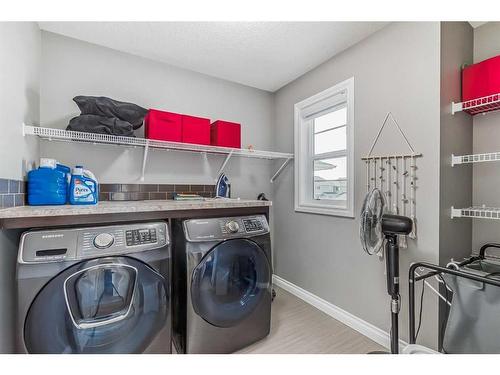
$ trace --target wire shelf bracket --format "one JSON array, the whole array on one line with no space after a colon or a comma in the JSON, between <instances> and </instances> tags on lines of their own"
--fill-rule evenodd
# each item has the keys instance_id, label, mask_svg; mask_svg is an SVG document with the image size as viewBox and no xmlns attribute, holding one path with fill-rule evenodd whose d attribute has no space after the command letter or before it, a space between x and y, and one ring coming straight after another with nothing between
<instances>
[{"instance_id":1,"label":"wire shelf bracket","mask_svg":"<svg viewBox=\"0 0 500 375\"><path fill-rule=\"evenodd\" d=\"M215 180L217 183L218 177L223 171L230 159L233 154L232 150L226 157L224 161L218 171L217 176Z\"/></svg>"},{"instance_id":2,"label":"wire shelf bracket","mask_svg":"<svg viewBox=\"0 0 500 375\"><path fill-rule=\"evenodd\" d=\"M149 148L149 144L147 143L146 142L143 153L143 158L141 174L140 181L144 181L145 179L145 173L147 161Z\"/></svg>"},{"instance_id":3,"label":"wire shelf bracket","mask_svg":"<svg viewBox=\"0 0 500 375\"><path fill-rule=\"evenodd\" d=\"M143 147L144 149L140 180L144 182L144 177L148 159L151 149L171 150L176 151L227 156L224 161L219 170L219 174L225 168L231 157L236 156L248 158L254 158L271 160L284 159L284 162L271 179L271 183L274 181L284 168L294 157L292 153L286 153L248 149L233 148L174 142L154 140L143 138L128 137L94 133L79 132L66 130L27 125L23 123L22 130L23 136L31 135L50 141L59 141L81 143L112 145L117 145L129 147Z\"/></svg>"},{"instance_id":4,"label":"wire shelf bracket","mask_svg":"<svg viewBox=\"0 0 500 375\"><path fill-rule=\"evenodd\" d=\"M270 183L274 183L275 181L281 173L286 167L291 160L293 160L293 157L288 157L290 158L286 158L285 160L272 177L271 176Z\"/></svg>"}]
</instances>

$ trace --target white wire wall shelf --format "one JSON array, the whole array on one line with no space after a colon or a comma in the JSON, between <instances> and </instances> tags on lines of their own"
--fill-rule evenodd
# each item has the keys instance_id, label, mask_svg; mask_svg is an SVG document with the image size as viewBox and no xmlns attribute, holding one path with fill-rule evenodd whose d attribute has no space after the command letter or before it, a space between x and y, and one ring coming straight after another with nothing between
<instances>
[{"instance_id":1,"label":"white wire wall shelf","mask_svg":"<svg viewBox=\"0 0 500 375\"><path fill-rule=\"evenodd\" d=\"M288 164L294 158L293 154L249 149L244 149L223 147L204 145L154 140L149 139L83 132L67 131L62 129L48 128L23 124L23 134L37 136L42 139L49 140L80 143L115 145L144 148L143 162L142 164L141 179L143 182L149 149L169 150L196 153L220 155L225 156L225 159L219 170L218 175L223 171L232 156L273 160L280 159L284 161L271 178L270 182L273 183Z\"/></svg>"},{"instance_id":2,"label":"white wire wall shelf","mask_svg":"<svg viewBox=\"0 0 500 375\"><path fill-rule=\"evenodd\" d=\"M471 207L467 208L454 208L452 205L451 210L451 218L458 218L462 217L483 219L487 219L500 220L500 208L496 207L476 206Z\"/></svg>"},{"instance_id":3,"label":"white wire wall shelf","mask_svg":"<svg viewBox=\"0 0 500 375\"><path fill-rule=\"evenodd\" d=\"M490 153L475 154L465 155L461 155L457 156L452 153L452 160L451 162L452 166L463 164L468 164L486 162L500 161L500 152L494 152Z\"/></svg>"},{"instance_id":4,"label":"white wire wall shelf","mask_svg":"<svg viewBox=\"0 0 500 375\"><path fill-rule=\"evenodd\" d=\"M496 111L500 110L500 93L491 95L458 103L452 102L451 109L451 113L454 114L458 112L463 111L472 115L489 112Z\"/></svg>"}]
</instances>

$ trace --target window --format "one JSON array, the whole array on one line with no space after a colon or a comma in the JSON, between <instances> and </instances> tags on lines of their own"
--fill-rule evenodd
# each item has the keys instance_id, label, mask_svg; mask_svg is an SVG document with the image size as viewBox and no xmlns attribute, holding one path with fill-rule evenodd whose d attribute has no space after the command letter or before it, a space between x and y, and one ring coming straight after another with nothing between
<instances>
[{"instance_id":1,"label":"window","mask_svg":"<svg viewBox=\"0 0 500 375\"><path fill-rule=\"evenodd\" d=\"M353 187L354 179L353 141L354 133L354 77L307 99L295 105L295 210L298 211L339 216L354 217L354 191Z\"/></svg>"}]
</instances>

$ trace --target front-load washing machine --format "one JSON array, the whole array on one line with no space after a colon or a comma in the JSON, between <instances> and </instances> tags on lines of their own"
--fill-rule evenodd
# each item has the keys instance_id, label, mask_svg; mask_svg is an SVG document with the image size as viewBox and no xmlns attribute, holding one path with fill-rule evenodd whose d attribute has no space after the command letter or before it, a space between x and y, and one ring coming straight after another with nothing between
<instances>
[{"instance_id":1,"label":"front-load washing machine","mask_svg":"<svg viewBox=\"0 0 500 375\"><path fill-rule=\"evenodd\" d=\"M24 353L171 353L171 322L170 283L171 261L170 244L167 223L162 222L141 223L68 229L35 230L24 233L21 237L17 268L17 352Z\"/></svg>"},{"instance_id":2,"label":"front-load washing machine","mask_svg":"<svg viewBox=\"0 0 500 375\"><path fill-rule=\"evenodd\" d=\"M176 349L179 353L231 353L267 336L270 331L272 291L271 241L268 223L264 214L245 217L231 217L175 221L173 227L173 290L173 336Z\"/></svg>"}]
</instances>

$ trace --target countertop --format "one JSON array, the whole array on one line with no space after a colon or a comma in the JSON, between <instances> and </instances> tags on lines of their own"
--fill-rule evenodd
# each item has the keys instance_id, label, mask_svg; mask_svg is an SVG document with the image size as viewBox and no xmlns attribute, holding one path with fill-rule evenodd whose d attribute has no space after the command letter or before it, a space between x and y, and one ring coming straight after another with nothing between
<instances>
[{"instance_id":1,"label":"countertop","mask_svg":"<svg viewBox=\"0 0 500 375\"><path fill-rule=\"evenodd\" d=\"M81 205L77 206L70 205L56 206L25 206L0 209L0 228L24 228L38 226L80 224L87 223L81 220L88 217L88 224L106 221L144 220L158 218L179 217L178 213L189 211L192 215L199 211L201 216L203 211L214 211L219 210L224 214L229 209L267 209L272 203L268 201L219 198L208 198L202 201L149 200L145 201L108 201L100 202L96 205L88 206Z\"/></svg>"}]
</instances>

